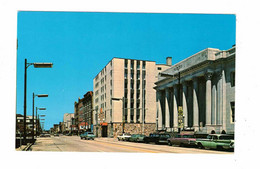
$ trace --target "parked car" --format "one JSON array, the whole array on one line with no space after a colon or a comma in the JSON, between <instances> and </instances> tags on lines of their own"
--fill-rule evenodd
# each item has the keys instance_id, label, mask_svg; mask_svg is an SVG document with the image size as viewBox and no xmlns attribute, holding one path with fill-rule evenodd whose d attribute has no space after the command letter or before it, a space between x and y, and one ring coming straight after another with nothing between
<instances>
[{"instance_id":1,"label":"parked car","mask_svg":"<svg viewBox=\"0 0 260 169\"><path fill-rule=\"evenodd\" d=\"M221 134L211 134L207 136L207 139L197 139L196 141L196 145L199 147L197 148L205 149L203 148L213 149L217 149L221 150L225 149L226 150L230 150L234 149L234 137L233 135Z\"/></svg>"},{"instance_id":2,"label":"parked car","mask_svg":"<svg viewBox=\"0 0 260 169\"><path fill-rule=\"evenodd\" d=\"M144 142L145 135L139 134L135 134L131 135L131 137L129 139L129 141L134 142Z\"/></svg>"},{"instance_id":3,"label":"parked car","mask_svg":"<svg viewBox=\"0 0 260 169\"><path fill-rule=\"evenodd\" d=\"M157 144L168 144L168 143L167 139L171 137L170 134L159 134L159 138L154 142Z\"/></svg>"},{"instance_id":4,"label":"parked car","mask_svg":"<svg viewBox=\"0 0 260 169\"><path fill-rule=\"evenodd\" d=\"M144 142L147 143L153 142L157 142L157 141L159 138L159 134L157 133L150 133L148 137L147 135L144 139Z\"/></svg>"},{"instance_id":5,"label":"parked car","mask_svg":"<svg viewBox=\"0 0 260 169\"><path fill-rule=\"evenodd\" d=\"M52 136L48 133L43 134L46 136L44 137L50 137Z\"/></svg>"},{"instance_id":6,"label":"parked car","mask_svg":"<svg viewBox=\"0 0 260 169\"><path fill-rule=\"evenodd\" d=\"M167 139L170 138L170 134L164 133L159 133L161 134L157 133L151 133L150 135L145 137L144 140L145 143L153 143L151 142L158 144L163 143L167 144L167 142L168 144Z\"/></svg>"},{"instance_id":7,"label":"parked car","mask_svg":"<svg viewBox=\"0 0 260 169\"><path fill-rule=\"evenodd\" d=\"M168 143L168 145L173 146L171 145L187 146L195 146L196 140L195 136L192 134L178 134L174 137L172 137L167 139Z\"/></svg>"},{"instance_id":8,"label":"parked car","mask_svg":"<svg viewBox=\"0 0 260 169\"><path fill-rule=\"evenodd\" d=\"M82 139L89 140L91 140L89 139L94 140L95 136L93 132L86 132L80 135L81 140Z\"/></svg>"},{"instance_id":9,"label":"parked car","mask_svg":"<svg viewBox=\"0 0 260 169\"><path fill-rule=\"evenodd\" d=\"M117 137L119 141L128 141L131 136L131 135L127 133L124 133L122 134Z\"/></svg>"},{"instance_id":10,"label":"parked car","mask_svg":"<svg viewBox=\"0 0 260 169\"><path fill-rule=\"evenodd\" d=\"M40 137L51 137L51 135L47 133L44 133L40 134Z\"/></svg>"},{"instance_id":11,"label":"parked car","mask_svg":"<svg viewBox=\"0 0 260 169\"><path fill-rule=\"evenodd\" d=\"M60 134L56 133L54 134L54 138L55 136L59 137L59 135Z\"/></svg>"}]
</instances>

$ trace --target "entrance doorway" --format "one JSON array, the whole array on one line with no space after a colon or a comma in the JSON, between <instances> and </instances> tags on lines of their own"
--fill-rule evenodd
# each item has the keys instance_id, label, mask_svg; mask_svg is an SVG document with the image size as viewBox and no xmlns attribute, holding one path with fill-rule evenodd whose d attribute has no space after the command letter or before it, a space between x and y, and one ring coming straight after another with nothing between
<instances>
[{"instance_id":1,"label":"entrance doorway","mask_svg":"<svg viewBox=\"0 0 260 169\"><path fill-rule=\"evenodd\" d=\"M102 126L102 137L107 137L107 126Z\"/></svg>"}]
</instances>

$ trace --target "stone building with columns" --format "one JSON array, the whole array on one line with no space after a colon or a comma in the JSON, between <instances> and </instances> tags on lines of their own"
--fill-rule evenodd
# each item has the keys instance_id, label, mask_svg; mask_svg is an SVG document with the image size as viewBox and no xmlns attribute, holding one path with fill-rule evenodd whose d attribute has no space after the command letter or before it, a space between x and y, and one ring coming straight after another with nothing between
<instances>
[{"instance_id":1,"label":"stone building with columns","mask_svg":"<svg viewBox=\"0 0 260 169\"><path fill-rule=\"evenodd\" d=\"M160 73L155 89L156 89L156 97L157 111L156 126L157 130L165 130L169 132L176 132L182 130L194 130L195 133L205 134L216 133L221 133L234 134L235 114L235 44L233 47L227 50L222 50L210 48L205 49L193 55L174 65L170 68Z\"/></svg>"}]
</instances>

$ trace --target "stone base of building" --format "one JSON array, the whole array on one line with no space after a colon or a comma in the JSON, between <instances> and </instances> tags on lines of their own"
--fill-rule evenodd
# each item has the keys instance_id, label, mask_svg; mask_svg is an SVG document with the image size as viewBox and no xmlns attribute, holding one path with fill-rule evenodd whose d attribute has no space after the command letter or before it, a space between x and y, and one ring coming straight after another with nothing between
<instances>
[{"instance_id":1,"label":"stone base of building","mask_svg":"<svg viewBox=\"0 0 260 169\"><path fill-rule=\"evenodd\" d=\"M97 138L98 137L114 137L114 138L123 133L123 123L108 123L107 126L103 126L99 125L94 126L94 130L93 131ZM156 131L156 123L144 123L146 124L138 123L125 123L124 126L124 131L125 133L134 134L143 134L148 136L151 132L152 133Z\"/></svg>"}]
</instances>

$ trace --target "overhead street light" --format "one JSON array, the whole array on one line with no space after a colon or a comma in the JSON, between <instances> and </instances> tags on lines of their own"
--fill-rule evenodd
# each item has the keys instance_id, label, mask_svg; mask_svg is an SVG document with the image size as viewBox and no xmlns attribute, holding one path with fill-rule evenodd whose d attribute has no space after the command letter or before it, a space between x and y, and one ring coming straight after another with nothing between
<instances>
[{"instance_id":1,"label":"overhead street light","mask_svg":"<svg viewBox=\"0 0 260 169\"><path fill-rule=\"evenodd\" d=\"M34 68L52 68L53 66L53 64L51 63L27 63L27 59L25 59L24 72L24 124L23 143L26 144L26 117L27 100L27 68L32 65L34 65Z\"/></svg>"},{"instance_id":2,"label":"overhead street light","mask_svg":"<svg viewBox=\"0 0 260 169\"><path fill-rule=\"evenodd\" d=\"M53 64L51 63L33 63L35 69L36 68L52 68L53 66Z\"/></svg>"}]
</instances>

